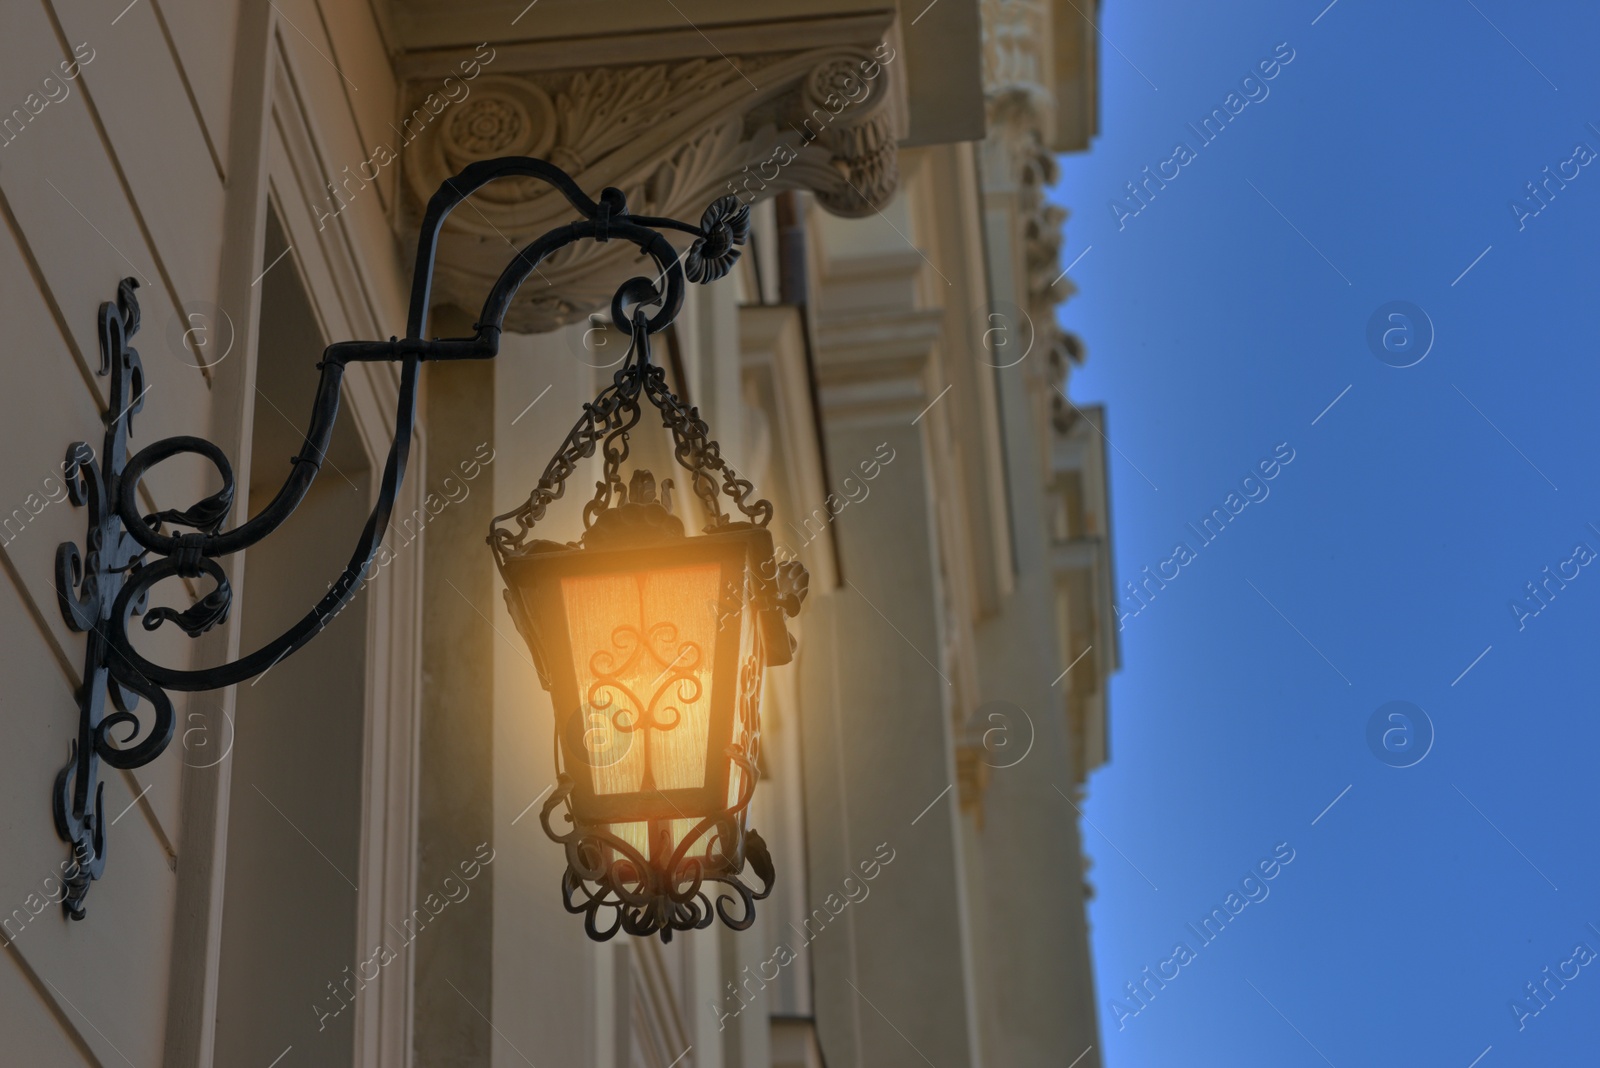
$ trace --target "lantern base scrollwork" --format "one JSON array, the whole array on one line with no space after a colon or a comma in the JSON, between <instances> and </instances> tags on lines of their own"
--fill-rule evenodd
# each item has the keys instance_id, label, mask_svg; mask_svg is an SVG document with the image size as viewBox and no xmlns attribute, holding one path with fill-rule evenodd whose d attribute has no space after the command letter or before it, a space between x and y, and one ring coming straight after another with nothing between
<instances>
[{"instance_id":1,"label":"lantern base scrollwork","mask_svg":"<svg viewBox=\"0 0 1600 1068\"><path fill-rule=\"evenodd\" d=\"M559 834L551 825L551 815L567 801L575 782L563 772L540 814L547 836L564 846L568 865L561 882L564 906L570 913L583 915L586 934L595 941L607 941L620 932L638 936L658 934L665 944L675 932L708 928L716 918L733 930L747 930L755 920L755 902L769 897L775 881L775 869L765 841L756 830L743 828L743 814L755 786L754 766L742 752L728 754L747 771L746 787L735 808L699 822L664 861L652 862L630 844L604 830L577 824L569 811L563 816L573 829ZM708 840L715 845L738 842L690 857L689 849ZM747 869L761 885L754 889L744 879Z\"/></svg>"}]
</instances>

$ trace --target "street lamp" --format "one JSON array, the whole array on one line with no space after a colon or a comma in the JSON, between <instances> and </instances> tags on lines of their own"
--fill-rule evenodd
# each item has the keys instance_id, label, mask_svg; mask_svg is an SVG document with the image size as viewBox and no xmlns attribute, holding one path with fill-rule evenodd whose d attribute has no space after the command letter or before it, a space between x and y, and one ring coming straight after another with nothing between
<instances>
[{"instance_id":1,"label":"street lamp","mask_svg":"<svg viewBox=\"0 0 1600 1068\"><path fill-rule=\"evenodd\" d=\"M672 323L683 303L685 280L709 284L731 271L749 231L748 209L731 196L715 201L698 224L628 215L622 192L608 188L591 201L564 171L540 159L509 157L471 163L430 198L420 231L405 339L339 342L325 349L310 428L284 487L259 514L223 532L235 491L231 465L215 444L189 435L161 439L128 457L128 438L143 395L143 367L129 342L140 326L132 278L100 309L101 373L112 378L104 448L97 460L81 442L67 450L72 500L90 508L84 552L70 541L57 548L56 584L68 626L87 633L78 734L53 792L56 829L73 850L63 908L81 920L86 889L104 871L106 826L97 763L135 769L157 758L171 740L175 717L167 690L209 691L259 675L311 640L355 595L371 570L406 469L422 361L494 358L506 310L522 282L552 253L579 240L629 240L654 261L658 277L626 280L612 298L612 322L632 339L628 356L606 389L587 406L523 506L495 519L489 542L507 587L506 601L555 705L557 785L541 814L547 832L566 849L563 899L595 939L706 927L716 917L738 930L753 923L753 902L770 894L774 870L763 840L745 821L758 770L759 706L764 667L790 662L795 647L786 627L806 594L807 572L797 561L777 562L766 526L774 510L724 460L697 409L681 405L650 358L650 337ZM152 663L131 646L127 623L137 613L148 631L172 622L193 639L227 619L232 590L216 558L254 545L282 525L307 493L331 441L345 366L366 360L401 363L395 430L374 508L343 573L304 618L264 646L228 664L184 671ZM504 267L469 338L425 339L436 240L446 215L477 188L505 177L536 178L559 190L582 217L535 239ZM672 482L640 469L621 476L644 400L661 415L706 526L690 537L671 503ZM150 468L182 452L202 456L218 470L222 488L191 508L140 515L138 486ZM532 538L532 529L598 447L602 478L583 512L584 534L570 545ZM209 578L213 586L188 609L146 608L150 588L170 578ZM694 235L682 263L662 228ZM570 829L557 832L550 818L564 804ZM712 904L707 882L726 887Z\"/></svg>"}]
</instances>

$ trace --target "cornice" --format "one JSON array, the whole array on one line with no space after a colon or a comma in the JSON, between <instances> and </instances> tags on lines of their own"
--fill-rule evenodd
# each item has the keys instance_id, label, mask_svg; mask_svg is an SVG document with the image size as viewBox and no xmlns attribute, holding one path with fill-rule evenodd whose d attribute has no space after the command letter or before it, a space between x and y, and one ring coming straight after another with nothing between
<instances>
[{"instance_id":1,"label":"cornice","mask_svg":"<svg viewBox=\"0 0 1600 1068\"><path fill-rule=\"evenodd\" d=\"M894 20L893 8L867 12L778 21L755 19L742 23L654 28L596 36L574 26L575 32L542 34L538 39L492 40L498 70L516 73L544 70L552 71L734 55L755 55L851 45L872 47L885 36ZM436 80L457 73L457 62L470 52L471 44L464 38L458 45L428 47L403 53L396 61L397 74L406 82Z\"/></svg>"}]
</instances>

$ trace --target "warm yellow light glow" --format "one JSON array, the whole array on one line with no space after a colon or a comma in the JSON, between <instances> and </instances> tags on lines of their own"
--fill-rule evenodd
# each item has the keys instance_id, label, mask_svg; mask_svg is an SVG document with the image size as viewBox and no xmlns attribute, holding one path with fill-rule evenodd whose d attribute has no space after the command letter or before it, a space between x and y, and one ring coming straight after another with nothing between
<instances>
[{"instance_id":1,"label":"warm yellow light glow","mask_svg":"<svg viewBox=\"0 0 1600 1068\"><path fill-rule=\"evenodd\" d=\"M585 719L585 747L590 757L596 795L698 788L705 784L717 626L716 612L721 570L716 563L658 571L569 576L561 581L579 698Z\"/></svg>"}]
</instances>

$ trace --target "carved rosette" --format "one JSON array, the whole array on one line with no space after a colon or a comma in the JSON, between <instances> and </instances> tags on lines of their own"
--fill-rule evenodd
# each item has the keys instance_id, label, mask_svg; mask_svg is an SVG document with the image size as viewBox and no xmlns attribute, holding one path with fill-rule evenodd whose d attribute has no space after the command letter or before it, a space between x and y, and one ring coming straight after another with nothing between
<instances>
[{"instance_id":1,"label":"carved rosette","mask_svg":"<svg viewBox=\"0 0 1600 1068\"><path fill-rule=\"evenodd\" d=\"M883 67L871 56L849 53L835 55L814 67L805 82L801 128L809 141L827 151L826 171L817 171L807 184L827 210L844 217L872 214L889 201L898 185L898 159L887 86L882 83ZM821 162L819 150L806 163L807 169ZM864 73L877 68L879 77L869 80Z\"/></svg>"},{"instance_id":2,"label":"carved rosette","mask_svg":"<svg viewBox=\"0 0 1600 1068\"><path fill-rule=\"evenodd\" d=\"M870 215L889 201L898 186L897 141L904 122L893 86L899 60L888 45L820 49L774 56L698 59L672 64L483 75L469 82L470 92L421 126L403 152L405 200L401 227L414 225L429 196L446 179L474 160L512 154L545 158L567 170L582 188L618 187L635 215L691 217L708 203L731 194L748 204L786 189L810 189L827 211L848 216ZM559 194L531 180L490 184L446 223L439 245L434 296L475 312L505 265L534 236L570 220L572 210ZM506 330L543 332L573 322L608 303L618 281L641 260L636 249L619 243L582 242L565 248L542 263L506 316ZM407 108L421 107L431 87L417 82Z\"/></svg>"}]
</instances>

